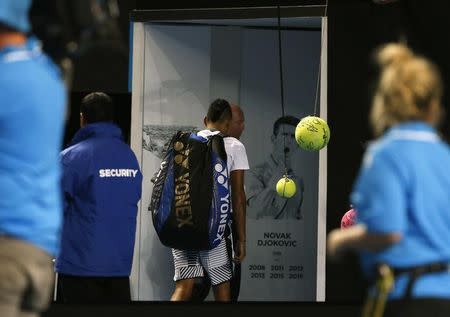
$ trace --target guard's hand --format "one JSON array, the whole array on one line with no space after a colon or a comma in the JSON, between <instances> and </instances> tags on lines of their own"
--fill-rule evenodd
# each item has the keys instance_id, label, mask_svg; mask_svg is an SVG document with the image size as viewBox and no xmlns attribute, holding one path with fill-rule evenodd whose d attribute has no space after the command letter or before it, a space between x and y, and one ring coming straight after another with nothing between
<instances>
[{"instance_id":1,"label":"guard's hand","mask_svg":"<svg viewBox=\"0 0 450 317\"><path fill-rule=\"evenodd\" d=\"M328 255L331 259L336 261L340 259L341 255L341 251L339 247L340 245L340 229L335 229L328 234L327 241L327 253Z\"/></svg>"},{"instance_id":2,"label":"guard's hand","mask_svg":"<svg viewBox=\"0 0 450 317\"><path fill-rule=\"evenodd\" d=\"M236 242L235 249L235 255L233 259L233 261L237 263L241 263L245 257L246 255L246 246L245 241L241 241L237 240Z\"/></svg>"}]
</instances>

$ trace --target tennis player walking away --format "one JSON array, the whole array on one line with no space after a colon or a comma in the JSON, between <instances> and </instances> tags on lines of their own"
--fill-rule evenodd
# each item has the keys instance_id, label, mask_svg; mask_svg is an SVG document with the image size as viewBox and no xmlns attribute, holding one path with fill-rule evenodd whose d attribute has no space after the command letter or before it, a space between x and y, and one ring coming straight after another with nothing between
<instances>
[{"instance_id":1,"label":"tennis player walking away","mask_svg":"<svg viewBox=\"0 0 450 317\"><path fill-rule=\"evenodd\" d=\"M245 152L245 146L239 140L245 128L245 118L243 110L239 105L230 103L232 117L229 126L227 136L231 138L236 138L232 142L240 147L243 147ZM207 274L202 278L196 278L192 294L192 301L204 301L210 292L211 282ZM230 294L232 302L236 302L238 299L240 291L241 277L241 263L236 261L232 261L232 277L230 280ZM229 226L227 232L226 238L227 248L231 257L233 252L233 248L237 245L237 234L235 226Z\"/></svg>"},{"instance_id":2,"label":"tennis player walking away","mask_svg":"<svg viewBox=\"0 0 450 317\"><path fill-rule=\"evenodd\" d=\"M199 251L172 249L175 268L174 279L176 283L175 290L171 298L172 301L187 301L192 299L192 293L196 278L203 277L205 271L212 284L214 295L216 301L231 301L230 282L232 275L232 262L241 263L245 257L246 247L246 230L245 223L246 201L244 187L244 173L249 167L244 145L236 139L231 137L224 137L225 150L227 154L227 165L231 182L232 219L236 235L235 253L232 259L225 237L218 246L210 250ZM206 138L211 135L221 133L226 135L228 131L232 114L230 105L226 100L216 99L210 106L204 121L206 130L198 131L198 135Z\"/></svg>"}]
</instances>

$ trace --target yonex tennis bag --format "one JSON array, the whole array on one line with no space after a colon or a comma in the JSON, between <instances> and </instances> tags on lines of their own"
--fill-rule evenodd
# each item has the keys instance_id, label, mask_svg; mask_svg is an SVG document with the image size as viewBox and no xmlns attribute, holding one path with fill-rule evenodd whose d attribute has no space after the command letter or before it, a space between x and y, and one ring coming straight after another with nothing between
<instances>
[{"instance_id":1,"label":"yonex tennis bag","mask_svg":"<svg viewBox=\"0 0 450 317\"><path fill-rule=\"evenodd\" d=\"M178 131L172 138L160 167L152 180L154 185L148 210L152 212L153 224L160 240L164 245L173 248L187 250L207 250L218 246L224 235L225 229L231 217L230 193L228 180L227 157L224 146L223 135L215 135L205 138L192 133Z\"/></svg>"}]
</instances>

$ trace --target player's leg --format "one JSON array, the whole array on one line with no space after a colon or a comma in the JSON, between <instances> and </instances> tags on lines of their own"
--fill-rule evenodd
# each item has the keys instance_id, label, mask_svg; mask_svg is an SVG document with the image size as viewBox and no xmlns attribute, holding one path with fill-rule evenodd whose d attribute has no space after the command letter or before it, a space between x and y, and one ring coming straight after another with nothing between
<instances>
[{"instance_id":1,"label":"player's leg","mask_svg":"<svg viewBox=\"0 0 450 317\"><path fill-rule=\"evenodd\" d=\"M204 272L204 277L200 278L196 278L194 284L191 300L194 302L203 302L209 294L209 293L211 289L211 282L208 276Z\"/></svg>"},{"instance_id":2,"label":"player's leg","mask_svg":"<svg viewBox=\"0 0 450 317\"><path fill-rule=\"evenodd\" d=\"M231 301L230 286L230 281L232 277L231 260L227 250L225 238L223 239L219 245L213 249L205 251L200 251L200 261L211 281L215 299L217 301Z\"/></svg>"},{"instance_id":3,"label":"player's leg","mask_svg":"<svg viewBox=\"0 0 450 317\"><path fill-rule=\"evenodd\" d=\"M188 278L190 279L185 279L176 281L176 284L174 293L172 294L171 301L188 301L191 299L193 286L194 286L195 279L193 278Z\"/></svg>"},{"instance_id":4,"label":"player's leg","mask_svg":"<svg viewBox=\"0 0 450 317\"><path fill-rule=\"evenodd\" d=\"M174 276L175 286L175 290L171 297L171 301L186 301L191 300L193 288L194 288L195 278L204 276L203 269L201 265L199 260L199 256L198 252L185 250L172 249L172 253L174 261L175 272Z\"/></svg>"},{"instance_id":5,"label":"player's leg","mask_svg":"<svg viewBox=\"0 0 450 317\"><path fill-rule=\"evenodd\" d=\"M214 297L216 301L224 302L228 302L231 301L230 281L227 281L220 284L212 286L214 294Z\"/></svg>"}]
</instances>

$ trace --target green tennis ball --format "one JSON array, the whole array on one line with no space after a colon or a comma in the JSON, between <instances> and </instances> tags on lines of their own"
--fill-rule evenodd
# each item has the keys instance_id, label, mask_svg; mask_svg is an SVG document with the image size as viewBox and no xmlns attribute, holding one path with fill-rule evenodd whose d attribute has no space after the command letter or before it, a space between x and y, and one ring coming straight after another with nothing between
<instances>
[{"instance_id":1,"label":"green tennis ball","mask_svg":"<svg viewBox=\"0 0 450 317\"><path fill-rule=\"evenodd\" d=\"M311 151L315 151L319 150L323 148L328 144L330 137L330 130L327 122L319 117L311 116L307 116L302 119L298 124L295 131L295 138L300 147L305 150Z\"/></svg>"},{"instance_id":2,"label":"green tennis ball","mask_svg":"<svg viewBox=\"0 0 450 317\"><path fill-rule=\"evenodd\" d=\"M279 196L286 198L287 198L293 197L296 192L296 186L295 182L291 179L285 176L284 176L277 182L276 186L276 190Z\"/></svg>"}]
</instances>

